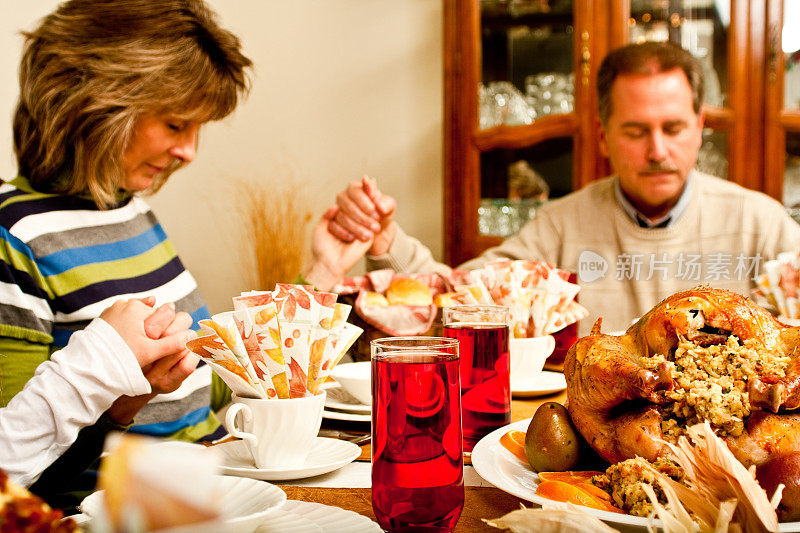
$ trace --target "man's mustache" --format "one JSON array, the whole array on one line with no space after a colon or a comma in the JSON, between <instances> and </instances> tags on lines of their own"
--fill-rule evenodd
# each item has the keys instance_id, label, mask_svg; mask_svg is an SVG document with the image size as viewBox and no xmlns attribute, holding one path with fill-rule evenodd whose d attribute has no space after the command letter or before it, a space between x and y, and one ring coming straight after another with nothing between
<instances>
[{"instance_id":1,"label":"man's mustache","mask_svg":"<svg viewBox=\"0 0 800 533\"><path fill-rule=\"evenodd\" d=\"M673 173L677 173L678 169L674 165L667 163L660 163L652 164L652 163L640 171L640 174L648 174Z\"/></svg>"}]
</instances>

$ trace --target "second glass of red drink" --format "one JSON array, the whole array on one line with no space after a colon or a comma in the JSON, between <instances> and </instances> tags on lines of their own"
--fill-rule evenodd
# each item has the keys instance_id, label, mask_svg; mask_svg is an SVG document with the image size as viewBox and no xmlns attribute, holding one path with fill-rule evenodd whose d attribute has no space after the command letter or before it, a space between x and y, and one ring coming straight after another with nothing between
<instances>
[{"instance_id":1,"label":"second glass of red drink","mask_svg":"<svg viewBox=\"0 0 800 533\"><path fill-rule=\"evenodd\" d=\"M484 305L463 305L443 308L444 336L459 340L459 349L464 451L470 452L478 441L490 432L511 422L511 410L509 346L508 307Z\"/></svg>"}]
</instances>

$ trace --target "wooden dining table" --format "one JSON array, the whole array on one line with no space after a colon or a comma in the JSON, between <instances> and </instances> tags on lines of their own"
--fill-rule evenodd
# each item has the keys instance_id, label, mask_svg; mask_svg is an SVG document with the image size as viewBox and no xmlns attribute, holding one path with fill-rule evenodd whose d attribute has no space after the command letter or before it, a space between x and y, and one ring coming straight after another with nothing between
<instances>
[{"instance_id":1,"label":"wooden dining table","mask_svg":"<svg viewBox=\"0 0 800 533\"><path fill-rule=\"evenodd\" d=\"M466 483L464 508L454 532L500 531L485 524L482 520L498 518L524 505L530 507L530 503L486 483L481 486ZM371 500L371 489L367 487L329 486L317 486L312 478L306 482L302 481L289 485L280 485L289 499L316 502L356 512L375 521ZM531 418L539 406L546 402L555 401L563 404L566 399L566 392L532 398L512 398L512 422ZM361 446L362 452L357 462L369 463L371 458L371 448L369 443ZM472 468L468 455L465 455L465 468Z\"/></svg>"}]
</instances>

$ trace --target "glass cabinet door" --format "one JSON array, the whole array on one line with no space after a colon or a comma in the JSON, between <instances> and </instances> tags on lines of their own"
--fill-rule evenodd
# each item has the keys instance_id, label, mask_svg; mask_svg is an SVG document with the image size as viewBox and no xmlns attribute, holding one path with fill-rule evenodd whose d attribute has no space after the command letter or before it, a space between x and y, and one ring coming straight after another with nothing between
<instances>
[{"instance_id":1,"label":"glass cabinet door","mask_svg":"<svg viewBox=\"0 0 800 533\"><path fill-rule=\"evenodd\" d=\"M790 214L800 222L800 34L797 30L800 25L800 2L794 1L767 0L765 27L766 48L763 69L765 102L764 181L763 190L774 197L782 200Z\"/></svg>"},{"instance_id":2,"label":"glass cabinet door","mask_svg":"<svg viewBox=\"0 0 800 533\"><path fill-rule=\"evenodd\" d=\"M550 198L562 196L573 190L573 135L579 131L575 114L575 7L572 0L480 0L479 5L480 59L478 77L478 128L480 195L478 210L478 233L483 236L506 237L514 233L534 214L537 207Z\"/></svg>"},{"instance_id":3,"label":"glass cabinet door","mask_svg":"<svg viewBox=\"0 0 800 533\"><path fill-rule=\"evenodd\" d=\"M512 126L527 125L546 116L571 112L574 106L573 41L573 4L571 0L480 0L481 60L479 110L480 129L488 129L502 124Z\"/></svg>"},{"instance_id":4,"label":"glass cabinet door","mask_svg":"<svg viewBox=\"0 0 800 533\"><path fill-rule=\"evenodd\" d=\"M445 259L454 265L473 257L511 233L536 211L536 183L545 182L553 199L609 174L610 167L597 148L597 99L594 93L597 67L607 51L625 43L646 40L671 40L694 54L703 66L706 85L704 101L705 127L697 168L783 200L788 210L800 211L800 0L445 0L445 218L446 222Z\"/></svg>"},{"instance_id":5,"label":"glass cabinet door","mask_svg":"<svg viewBox=\"0 0 800 533\"><path fill-rule=\"evenodd\" d=\"M800 2L785 0L783 5L780 53L784 59L783 80L783 105L784 109L796 111L800 109Z\"/></svg>"},{"instance_id":6,"label":"glass cabinet door","mask_svg":"<svg viewBox=\"0 0 800 533\"><path fill-rule=\"evenodd\" d=\"M800 222L800 31L800 1L783 1L780 51L777 51L778 58L782 60L783 66L780 70L783 96L782 101L782 108L776 121L781 131L775 132L779 135L783 133L785 140L783 144L783 167L782 171L783 183L782 200L788 211L796 221Z\"/></svg>"},{"instance_id":7,"label":"glass cabinet door","mask_svg":"<svg viewBox=\"0 0 800 533\"><path fill-rule=\"evenodd\" d=\"M563 196L573 190L572 162L573 142L572 137L556 137L524 148L514 149L500 148L483 152L480 156L481 180L481 203L479 209L479 235L507 237L518 232L524 224L534 216L538 208L549 199Z\"/></svg>"}]
</instances>

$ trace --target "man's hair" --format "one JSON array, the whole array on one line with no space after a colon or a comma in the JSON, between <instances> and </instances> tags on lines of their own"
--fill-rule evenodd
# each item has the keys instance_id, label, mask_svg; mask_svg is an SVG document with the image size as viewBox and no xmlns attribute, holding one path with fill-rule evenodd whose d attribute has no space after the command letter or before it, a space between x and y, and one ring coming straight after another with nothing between
<instances>
[{"instance_id":1,"label":"man's hair","mask_svg":"<svg viewBox=\"0 0 800 533\"><path fill-rule=\"evenodd\" d=\"M23 33L25 39L19 75L20 95L13 119L14 142L19 174L28 178L36 190L64 194L88 194L101 209L111 206L125 176L122 164L123 153L131 141L136 120L144 115L168 113L178 120L206 122L220 119L230 114L250 88L249 71L253 62L241 53L239 38L218 25L215 13L201 0L68 0L43 19L35 30ZM177 161L162 173L148 192L155 192L181 164Z\"/></svg>"},{"instance_id":2,"label":"man's hair","mask_svg":"<svg viewBox=\"0 0 800 533\"><path fill-rule=\"evenodd\" d=\"M618 76L626 74L653 74L667 72L679 67L685 73L692 91L693 106L695 113L699 114L704 96L704 85L701 66L689 52L671 42L645 42L637 44L630 44L611 51L603 60L600 66L597 77L597 88L599 115L602 122L606 123L612 111L610 94L614 82Z\"/></svg>"}]
</instances>

